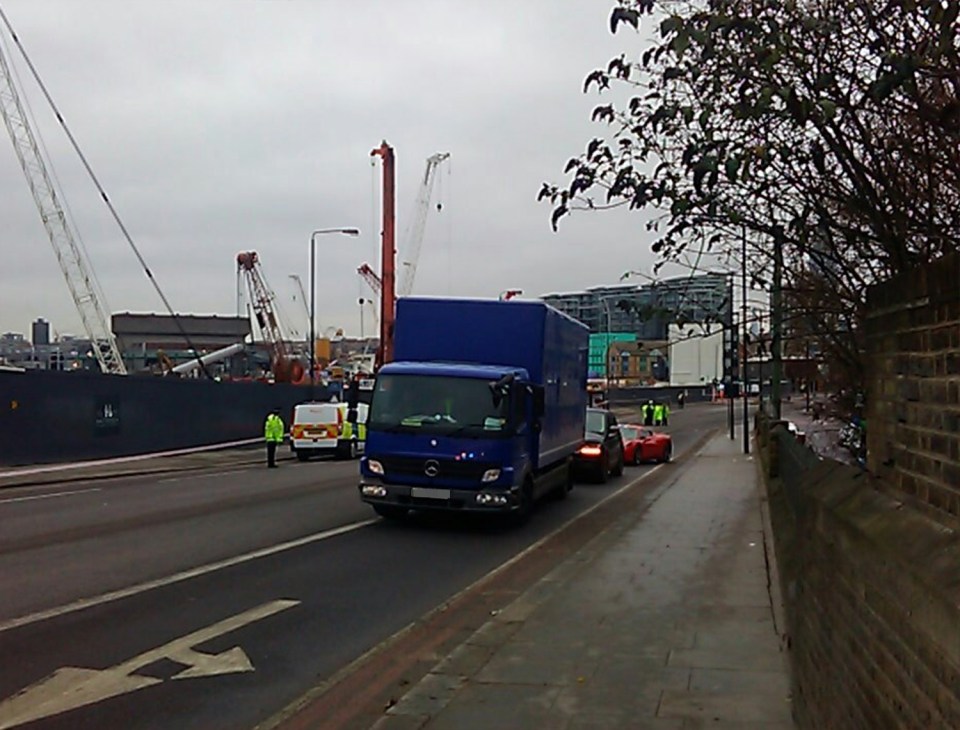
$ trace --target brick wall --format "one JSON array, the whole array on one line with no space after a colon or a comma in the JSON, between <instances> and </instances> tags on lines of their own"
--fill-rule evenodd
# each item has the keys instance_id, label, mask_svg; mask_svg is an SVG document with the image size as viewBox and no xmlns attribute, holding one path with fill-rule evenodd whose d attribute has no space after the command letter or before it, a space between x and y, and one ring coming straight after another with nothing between
<instances>
[{"instance_id":1,"label":"brick wall","mask_svg":"<svg viewBox=\"0 0 960 730\"><path fill-rule=\"evenodd\" d=\"M960 728L960 547L960 533L939 524L922 511L911 509L878 485L878 479L857 468L828 460L818 461L782 428L777 428L770 446L780 458L764 461L769 468L779 461L781 478L769 481L770 511L786 611L794 684L793 711L799 728L848 730Z\"/></svg>"},{"instance_id":2,"label":"brick wall","mask_svg":"<svg viewBox=\"0 0 960 730\"><path fill-rule=\"evenodd\" d=\"M960 517L960 251L870 289L868 293L867 341L868 351L868 401L867 422L868 468L889 486L949 519Z\"/></svg>"}]
</instances>

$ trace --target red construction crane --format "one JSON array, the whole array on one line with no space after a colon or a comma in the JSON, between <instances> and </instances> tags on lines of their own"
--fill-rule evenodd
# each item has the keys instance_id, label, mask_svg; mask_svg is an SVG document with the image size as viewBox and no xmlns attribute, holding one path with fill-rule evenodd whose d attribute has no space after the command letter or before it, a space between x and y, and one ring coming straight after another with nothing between
<instances>
[{"instance_id":1,"label":"red construction crane","mask_svg":"<svg viewBox=\"0 0 960 730\"><path fill-rule=\"evenodd\" d=\"M380 278L368 263L365 262L358 267L357 272L364 280L377 297L382 295L382 282Z\"/></svg>"},{"instance_id":2,"label":"red construction crane","mask_svg":"<svg viewBox=\"0 0 960 730\"><path fill-rule=\"evenodd\" d=\"M242 272L247 282L251 302L257 322L263 337L269 346L271 354L271 368L276 382L301 382L304 376L304 366L297 360L292 358L284 339L274 303L276 298L266 281L256 252L242 252L237 255L238 270Z\"/></svg>"}]
</instances>

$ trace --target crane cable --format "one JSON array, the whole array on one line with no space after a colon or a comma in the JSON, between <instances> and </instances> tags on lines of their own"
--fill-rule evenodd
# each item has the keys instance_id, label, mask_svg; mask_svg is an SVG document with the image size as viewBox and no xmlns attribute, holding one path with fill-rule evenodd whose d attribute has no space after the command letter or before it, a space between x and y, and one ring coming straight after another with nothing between
<instances>
[{"instance_id":1,"label":"crane cable","mask_svg":"<svg viewBox=\"0 0 960 730\"><path fill-rule=\"evenodd\" d=\"M82 151L36 69L1 6L0 17L3 21L35 80L88 174L123 235L173 320L191 352L198 362L204 374L208 379L212 379L211 375L189 336L184 329L179 317L174 311L120 217Z\"/></svg>"}]
</instances>

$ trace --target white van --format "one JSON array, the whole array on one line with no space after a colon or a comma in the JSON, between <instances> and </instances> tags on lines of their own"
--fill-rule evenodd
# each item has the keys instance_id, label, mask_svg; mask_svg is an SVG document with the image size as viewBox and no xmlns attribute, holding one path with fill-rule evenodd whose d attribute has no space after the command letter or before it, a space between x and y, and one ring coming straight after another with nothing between
<instances>
[{"instance_id":1,"label":"white van","mask_svg":"<svg viewBox=\"0 0 960 730\"><path fill-rule=\"evenodd\" d=\"M340 458L355 459L364 452L368 406L362 403L357 405L357 417L356 432L347 419L348 403L304 403L295 405L291 427L291 448L300 461L305 461L313 455L334 455Z\"/></svg>"}]
</instances>

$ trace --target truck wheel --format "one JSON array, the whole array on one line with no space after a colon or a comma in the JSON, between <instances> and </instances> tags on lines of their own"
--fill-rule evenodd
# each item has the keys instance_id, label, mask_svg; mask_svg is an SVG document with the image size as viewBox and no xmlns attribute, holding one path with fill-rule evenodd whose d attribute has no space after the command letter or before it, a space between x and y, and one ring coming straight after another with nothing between
<instances>
[{"instance_id":1,"label":"truck wheel","mask_svg":"<svg viewBox=\"0 0 960 730\"><path fill-rule=\"evenodd\" d=\"M528 522L531 516L533 509L533 484L529 480L524 483L520 493L520 503L518 508L511 516L512 525L519 526Z\"/></svg>"},{"instance_id":2,"label":"truck wheel","mask_svg":"<svg viewBox=\"0 0 960 730\"><path fill-rule=\"evenodd\" d=\"M385 505L373 505L374 511L380 516L386 519L397 521L403 520L407 516L408 512L407 508Z\"/></svg>"}]
</instances>

